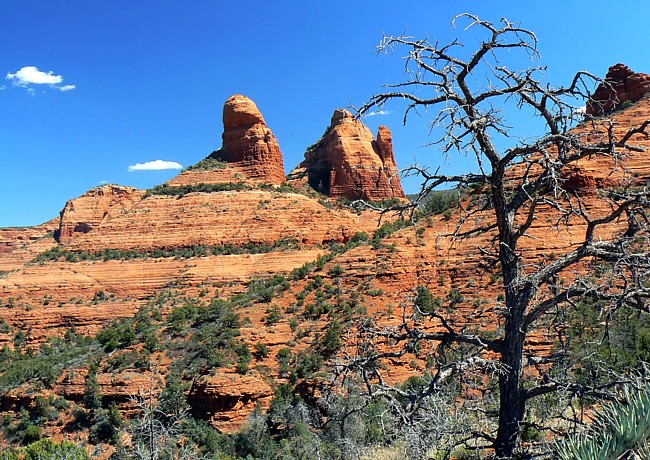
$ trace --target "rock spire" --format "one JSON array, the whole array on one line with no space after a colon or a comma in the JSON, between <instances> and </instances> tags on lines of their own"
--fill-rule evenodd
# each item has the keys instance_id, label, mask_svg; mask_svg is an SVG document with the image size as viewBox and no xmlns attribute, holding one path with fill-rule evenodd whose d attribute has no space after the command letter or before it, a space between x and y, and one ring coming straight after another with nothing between
<instances>
[{"instance_id":1,"label":"rock spire","mask_svg":"<svg viewBox=\"0 0 650 460\"><path fill-rule=\"evenodd\" d=\"M230 97L225 103L223 111L223 121L224 129L222 137L223 141L221 149L212 153L210 157L221 160L239 168L249 178L275 184L281 184L285 179L285 175L283 157L277 140L266 123L256 104L248 97L238 94Z\"/></svg>"},{"instance_id":2,"label":"rock spire","mask_svg":"<svg viewBox=\"0 0 650 460\"><path fill-rule=\"evenodd\" d=\"M587 104L587 114L594 116L599 116L607 114L621 107L626 103L632 103L637 101L650 91L650 76L642 73L636 73L624 64L619 63L610 67L604 81L602 81Z\"/></svg>"},{"instance_id":3,"label":"rock spire","mask_svg":"<svg viewBox=\"0 0 650 460\"><path fill-rule=\"evenodd\" d=\"M394 157L391 132L386 126L380 126L376 140L369 128L345 109L337 109L333 115L330 126L321 139L307 150L304 160L290 176L296 177L302 173L314 189L331 197L344 197L350 199L362 199L376 201L395 198L405 198Z\"/></svg>"}]
</instances>

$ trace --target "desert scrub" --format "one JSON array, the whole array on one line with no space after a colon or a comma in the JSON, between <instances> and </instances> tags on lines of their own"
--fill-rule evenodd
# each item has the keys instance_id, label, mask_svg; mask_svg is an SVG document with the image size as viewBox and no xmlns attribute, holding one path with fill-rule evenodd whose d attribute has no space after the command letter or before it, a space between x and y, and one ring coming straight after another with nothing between
<instances>
[{"instance_id":1,"label":"desert scrub","mask_svg":"<svg viewBox=\"0 0 650 460\"><path fill-rule=\"evenodd\" d=\"M75 336L72 340L65 340L58 337L52 337L36 351L29 349L24 351L18 350L11 351L6 345L0 352L0 393L5 394L10 390L27 383L35 390L46 388L51 388L65 369L81 367L97 354L98 348L93 342L92 338Z\"/></svg>"},{"instance_id":2,"label":"desert scrub","mask_svg":"<svg viewBox=\"0 0 650 460\"><path fill-rule=\"evenodd\" d=\"M157 315L148 307L144 307L138 311L134 317L115 320L108 326L96 334L95 338L103 347L105 352L110 352L114 350L127 347L136 344L142 344L150 351L157 351L159 343L156 335L160 325L155 318Z\"/></svg>"},{"instance_id":3,"label":"desert scrub","mask_svg":"<svg viewBox=\"0 0 650 460\"><path fill-rule=\"evenodd\" d=\"M79 262L88 261L128 260L152 258L167 258L174 257L183 259L188 258L216 255L257 254L300 249L300 244L294 239L282 239L271 243L249 243L242 245L225 244L212 246L206 245L198 245L168 249L158 248L146 250L134 249L123 250L119 249L105 249L98 251L68 250L61 246L57 246L38 255L32 262L36 263L51 261Z\"/></svg>"},{"instance_id":4,"label":"desert scrub","mask_svg":"<svg viewBox=\"0 0 650 460\"><path fill-rule=\"evenodd\" d=\"M212 157L216 152L212 152L212 154L195 164L186 168L185 171L200 171L221 170L227 168L227 163L221 159Z\"/></svg>"},{"instance_id":5,"label":"desert scrub","mask_svg":"<svg viewBox=\"0 0 650 460\"><path fill-rule=\"evenodd\" d=\"M209 306L198 309L187 317L190 322L185 327L189 340L182 338L173 340L168 346L170 355L179 357L185 378L199 374L203 374L214 368L227 367L241 361L243 355L250 356L250 351L243 353L248 346L244 340L239 338L241 322L239 315L234 312L233 306L230 302L220 299L213 299ZM243 362L241 368L243 372Z\"/></svg>"},{"instance_id":6,"label":"desert scrub","mask_svg":"<svg viewBox=\"0 0 650 460\"><path fill-rule=\"evenodd\" d=\"M190 193L214 193L226 191L238 191L245 190L250 188L242 182L228 182L230 183L207 184L203 183L190 185L176 186L170 186L166 184L159 185L147 190L142 199L157 195L172 196L182 197Z\"/></svg>"}]
</instances>

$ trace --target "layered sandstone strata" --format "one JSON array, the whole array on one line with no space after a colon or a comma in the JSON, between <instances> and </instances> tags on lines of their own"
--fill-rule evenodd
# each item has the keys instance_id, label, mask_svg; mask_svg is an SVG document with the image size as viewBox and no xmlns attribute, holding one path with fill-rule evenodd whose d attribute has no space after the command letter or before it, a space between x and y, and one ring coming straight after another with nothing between
<instances>
[{"instance_id":1,"label":"layered sandstone strata","mask_svg":"<svg viewBox=\"0 0 650 460\"><path fill-rule=\"evenodd\" d=\"M103 223L131 209L135 203L139 202L144 192L133 187L110 184L93 188L78 198L68 201L60 214L60 222L56 240L65 245L76 235L86 234Z\"/></svg>"},{"instance_id":2,"label":"layered sandstone strata","mask_svg":"<svg viewBox=\"0 0 650 460\"><path fill-rule=\"evenodd\" d=\"M330 126L322 138L305 153L305 159L289 177L299 180L301 175L306 177L310 185L316 190L331 197L344 197L352 200L359 199L378 201L395 198L405 198L393 152L391 131L386 127L381 125L376 139L367 127L346 110L338 109L334 112Z\"/></svg>"},{"instance_id":3,"label":"layered sandstone strata","mask_svg":"<svg viewBox=\"0 0 650 460\"><path fill-rule=\"evenodd\" d=\"M254 190L214 192L212 193L191 193L182 197L172 196L151 196L141 201L127 214L120 215L104 223L91 233L77 236L67 247L73 250L99 251L105 249L135 250L146 251L159 248L180 248L201 245L214 246L228 244L239 246L249 244L271 244L280 240L294 240L302 244L315 245L346 241L359 231L368 231L376 226L376 221L360 219L358 215L347 210L328 209L316 200L299 194Z\"/></svg>"},{"instance_id":4,"label":"layered sandstone strata","mask_svg":"<svg viewBox=\"0 0 650 460\"><path fill-rule=\"evenodd\" d=\"M9 272L20 268L28 262L32 260L40 253L56 245L54 238L54 234L59 226L59 219L56 218L37 226L31 227L22 227L0 228L0 277Z\"/></svg>"}]
</instances>

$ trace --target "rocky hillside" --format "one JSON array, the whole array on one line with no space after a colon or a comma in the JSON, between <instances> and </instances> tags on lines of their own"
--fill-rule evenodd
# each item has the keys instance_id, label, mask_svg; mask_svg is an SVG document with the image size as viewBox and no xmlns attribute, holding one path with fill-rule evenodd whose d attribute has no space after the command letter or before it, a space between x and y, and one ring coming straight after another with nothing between
<instances>
[{"instance_id":1,"label":"rocky hillside","mask_svg":"<svg viewBox=\"0 0 650 460\"><path fill-rule=\"evenodd\" d=\"M449 323L497 331L494 310L501 308L497 272L485 262L495 236L489 232L467 240L454 237L460 215L451 211L404 222L395 215L358 210L334 198L373 200L404 199L388 128L381 127L376 137L347 111L337 109L324 136L305 152L305 159L286 181L280 146L255 104L245 96L232 96L224 108L223 147L172 180L147 192L111 184L95 188L66 204L59 219L31 229L0 229L0 342L16 352L0 372L0 410L11 413L34 408L38 396L55 394L82 406L91 374L97 381L106 405L114 401L126 415L133 409L132 396L152 386L162 387L172 374L181 377L192 413L224 431L236 430L257 407L268 408L275 391L285 383L308 398L318 396L318 384L329 363L355 343L355 327L370 316L383 325L397 324L422 287L445 306ZM566 171L566 178L582 196L589 196L588 212L596 216L609 206L598 191L633 181L641 185L650 180L647 152L632 152L617 165L601 160L584 160L577 169ZM558 227L554 209L541 209L523 249L542 262L578 243L585 229L577 222ZM650 99L644 95L611 115L617 134L650 118ZM427 364L415 356L403 356L386 369L387 382L401 382L421 371ZM479 206L484 195L478 189L463 197L465 207ZM548 350L551 345L547 337L533 335L528 348ZM48 423L45 428L56 434L71 426L64 421ZM489 214L478 212L466 229L483 225ZM650 140L638 135L633 141L650 150ZM605 232L621 231L621 223L613 222ZM434 332L443 326L433 323L425 326ZM589 126L575 128L588 133Z\"/></svg>"}]
</instances>

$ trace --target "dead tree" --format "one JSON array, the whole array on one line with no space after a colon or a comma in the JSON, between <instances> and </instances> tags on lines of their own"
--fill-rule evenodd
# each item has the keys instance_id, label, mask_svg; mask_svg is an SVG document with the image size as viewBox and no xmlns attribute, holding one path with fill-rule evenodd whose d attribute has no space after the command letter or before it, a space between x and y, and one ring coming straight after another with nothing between
<instances>
[{"instance_id":1,"label":"dead tree","mask_svg":"<svg viewBox=\"0 0 650 460\"><path fill-rule=\"evenodd\" d=\"M467 13L455 18L454 23L465 22L465 31L476 32L484 38L472 52L457 40L447 44L401 36L385 36L379 48L381 53L403 47L409 51L406 57L406 81L389 86L390 91L374 96L359 111L361 115L395 100L406 101L404 124L412 113L433 113L432 130L443 134L431 143L447 155L461 154L474 156L479 173L447 176L416 167L409 169L424 175L423 194L441 185L482 188L488 199L480 212L489 216L485 224L470 226L469 211L463 210L455 237L469 238L488 231L494 234L494 246L485 250L486 261L492 258L501 277L502 309L496 312L504 324L497 337L468 332L437 312L419 312L437 320L440 332L428 332L406 321L398 328L375 330L376 334L407 345L399 351L368 353L357 358L353 365L371 367L376 378L378 360L399 356L425 340L445 344L464 344L473 354L437 370L428 391L451 373L489 367L498 377L498 422L495 433L484 433L499 459L511 457L518 444L528 401L547 393L570 387L572 383L555 381L550 374L526 382L524 367L547 358L524 356L528 334L553 311L587 298L605 303L610 308L630 306L646 313L650 289L647 282L650 268L648 222L648 188L631 180L599 195L608 205L594 216L581 192L570 186L566 172L590 158L610 158L612 168L620 168L627 153L641 150L634 141L646 137L649 120L622 133L607 118L589 119L581 109L598 79L585 72L578 72L568 86L554 87L543 82L544 70L538 63L537 39L534 33L504 19L496 25ZM558 227L573 225L582 232L580 243L549 260L521 252L521 240L527 237L541 209L553 210ZM518 138L506 121L509 106L523 117L536 117L543 132L534 139ZM559 277L602 261L612 266L607 284L580 276L567 278L571 282L560 284ZM528 67L518 71L511 66L514 58L523 58ZM539 367L543 375L550 367Z\"/></svg>"}]
</instances>

